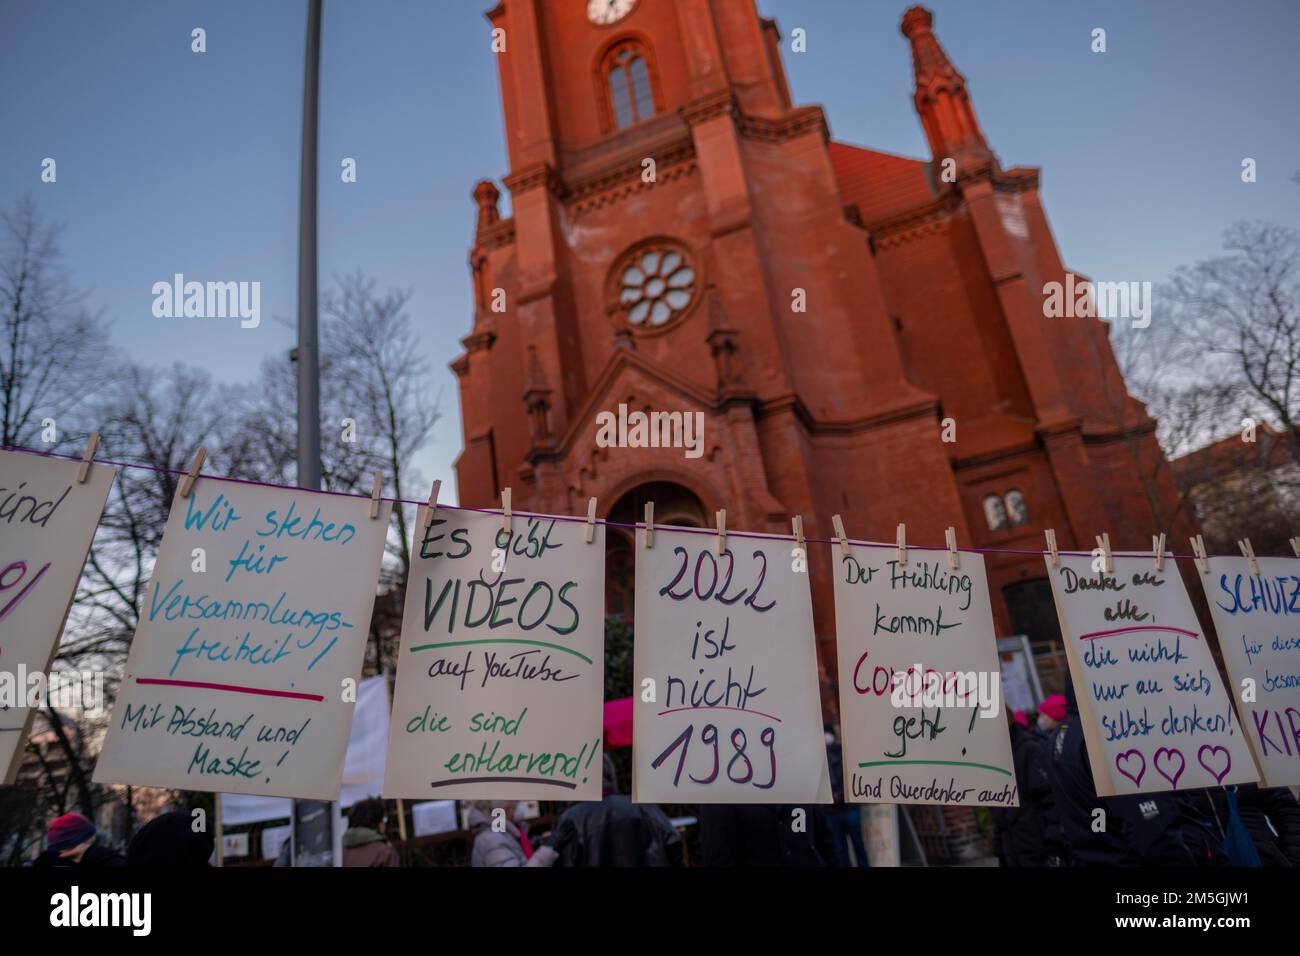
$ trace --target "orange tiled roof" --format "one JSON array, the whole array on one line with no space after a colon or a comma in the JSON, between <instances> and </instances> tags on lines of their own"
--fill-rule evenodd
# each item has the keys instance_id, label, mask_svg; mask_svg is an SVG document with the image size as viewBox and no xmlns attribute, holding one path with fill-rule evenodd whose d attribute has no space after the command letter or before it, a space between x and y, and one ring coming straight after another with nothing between
<instances>
[{"instance_id":1,"label":"orange tiled roof","mask_svg":"<svg viewBox=\"0 0 1300 956\"><path fill-rule=\"evenodd\" d=\"M863 222L869 224L933 201L936 197L929 184L928 162L832 141L829 147L832 164L844 204L857 204Z\"/></svg>"}]
</instances>

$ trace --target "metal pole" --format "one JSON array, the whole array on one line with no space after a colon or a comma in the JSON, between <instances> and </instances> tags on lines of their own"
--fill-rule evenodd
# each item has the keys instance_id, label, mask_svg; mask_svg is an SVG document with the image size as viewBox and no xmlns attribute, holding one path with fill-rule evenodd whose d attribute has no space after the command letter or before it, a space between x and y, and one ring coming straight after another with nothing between
<instances>
[{"instance_id":1,"label":"metal pole","mask_svg":"<svg viewBox=\"0 0 1300 956\"><path fill-rule=\"evenodd\" d=\"M298 293L298 341L296 351L298 408L297 485L318 490L321 481L319 371L317 305L317 193L319 76L322 0L308 0L301 152ZM322 866L338 865L333 806L327 802L295 800L292 809L293 865Z\"/></svg>"},{"instance_id":2,"label":"metal pole","mask_svg":"<svg viewBox=\"0 0 1300 956\"><path fill-rule=\"evenodd\" d=\"M299 235L297 372L298 404L297 483L300 487L319 488L321 477L319 375L317 313L317 194L318 138L318 98L322 0L308 0L308 15L304 83L300 180L300 231Z\"/></svg>"}]
</instances>

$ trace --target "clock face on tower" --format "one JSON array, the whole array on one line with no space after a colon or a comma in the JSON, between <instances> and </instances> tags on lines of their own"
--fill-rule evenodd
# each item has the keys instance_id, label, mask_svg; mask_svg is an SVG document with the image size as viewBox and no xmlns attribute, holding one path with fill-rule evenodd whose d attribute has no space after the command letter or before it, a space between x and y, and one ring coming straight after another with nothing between
<instances>
[{"instance_id":1,"label":"clock face on tower","mask_svg":"<svg viewBox=\"0 0 1300 956\"><path fill-rule=\"evenodd\" d=\"M592 23L605 26L618 22L632 12L638 0L588 0L587 7L587 16Z\"/></svg>"}]
</instances>

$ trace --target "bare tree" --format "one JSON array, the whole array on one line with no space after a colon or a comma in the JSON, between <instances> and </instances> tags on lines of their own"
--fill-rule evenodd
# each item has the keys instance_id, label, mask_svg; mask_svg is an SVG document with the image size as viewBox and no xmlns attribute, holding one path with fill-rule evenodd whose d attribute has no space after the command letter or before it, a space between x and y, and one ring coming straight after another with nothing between
<instances>
[{"instance_id":1,"label":"bare tree","mask_svg":"<svg viewBox=\"0 0 1300 956\"><path fill-rule=\"evenodd\" d=\"M405 309L411 293L397 289L377 294L374 281L358 272L336 279L336 288L325 296L323 304L322 344L338 388L334 396L338 416L356 420L359 451L371 464L384 472L388 485L398 499L403 498L412 456L425 445L440 415L437 397L430 401L427 391L428 362L423 356ZM395 552L399 562L400 581L405 581L411 567L406 508L395 507L398 536Z\"/></svg>"},{"instance_id":2,"label":"bare tree","mask_svg":"<svg viewBox=\"0 0 1300 956\"><path fill-rule=\"evenodd\" d=\"M231 426L230 415L235 390L214 384L205 372L181 365L160 369L128 365L115 385L93 406L108 457L145 467L120 469L91 549L69 627L59 651L59 660L75 666L86 661L104 665L112 672L124 658L140 616L150 572L179 481L178 471L184 472L199 445L208 449L214 470L226 467L222 437Z\"/></svg>"},{"instance_id":3,"label":"bare tree","mask_svg":"<svg viewBox=\"0 0 1300 956\"><path fill-rule=\"evenodd\" d=\"M64 423L72 411L105 382L113 363L105 361L108 350L101 317L85 309L85 293L76 289L62 261L58 227L41 223L34 201L28 197L18 202L13 209L0 214L0 445L35 444L45 418L53 419L66 437L69 430Z\"/></svg>"},{"instance_id":4,"label":"bare tree","mask_svg":"<svg viewBox=\"0 0 1300 956\"><path fill-rule=\"evenodd\" d=\"M1293 459L1300 464L1300 339L1300 234L1277 224L1237 222L1225 233L1224 246L1227 254L1178 269L1169 287L1171 327L1177 331L1177 348L1169 357L1183 368L1187 382L1208 383L1241 414L1272 418L1286 433Z\"/></svg>"}]
</instances>

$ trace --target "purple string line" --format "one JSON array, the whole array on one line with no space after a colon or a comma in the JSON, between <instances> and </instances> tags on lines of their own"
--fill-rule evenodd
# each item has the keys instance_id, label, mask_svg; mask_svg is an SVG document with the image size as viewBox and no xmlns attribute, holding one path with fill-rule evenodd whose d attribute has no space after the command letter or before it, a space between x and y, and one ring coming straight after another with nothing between
<instances>
[{"instance_id":1,"label":"purple string line","mask_svg":"<svg viewBox=\"0 0 1300 956\"><path fill-rule=\"evenodd\" d=\"M214 480L253 486L370 500L369 494L319 489L225 476L203 475ZM166 468L131 462L93 457L93 463L160 474L187 476L189 470ZM1003 554L1044 556L1049 553L1043 550L987 547L966 547L957 549L959 553ZM0 450L25 452L43 457L82 462L83 457L19 446L1 445ZM726 534L734 537L768 540L796 541L794 535L728 530ZM544 518L586 524L588 519L582 516L554 515L512 510L512 516ZM502 509L477 508L439 503L437 509L497 515L503 515ZM655 530L670 530L674 532L715 536L717 529L656 525ZM644 528L644 522L625 523L596 518L594 524L633 530ZM897 548L897 542L874 542L848 538L847 543L865 547L887 549ZM425 507L428 501L381 496L378 500ZM948 552L947 546L914 545L908 541L907 550ZM1152 558L1154 552L1113 551L1112 556ZM1197 560L1197 555L1166 551L1164 557L1173 560ZM841 539L805 537L805 543L838 544ZM1094 551L1075 551L1058 549L1058 555L1092 556ZM1220 556L1207 554L1207 558Z\"/></svg>"}]
</instances>

